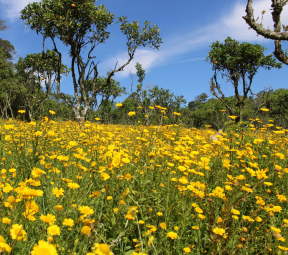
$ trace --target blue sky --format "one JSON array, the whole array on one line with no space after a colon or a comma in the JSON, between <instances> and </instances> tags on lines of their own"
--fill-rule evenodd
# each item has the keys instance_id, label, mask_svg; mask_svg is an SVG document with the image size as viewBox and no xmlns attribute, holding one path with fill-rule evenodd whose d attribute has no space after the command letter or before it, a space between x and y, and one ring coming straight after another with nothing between
<instances>
[{"instance_id":1,"label":"blue sky","mask_svg":"<svg viewBox=\"0 0 288 255\"><path fill-rule=\"evenodd\" d=\"M96 56L96 62L100 61L99 65L99 76L106 76L107 71L114 68L117 61L123 65L129 58L127 51L126 38L120 30L120 23L116 24L117 18L121 16L127 16L129 22L139 20L140 28L144 27L144 20L151 21L151 27L155 24L160 28L160 36L163 42L158 50L147 47L139 47L132 62L122 72L118 72L113 78L127 88L127 92L131 92L131 74L133 78L133 91L136 91L137 79L135 66L136 62L141 63L146 72L146 76L143 87L157 85L165 89L169 89L177 95L183 95L188 103L201 93L207 93L210 99L212 96L209 90L209 81L213 74L212 66L204 61L210 50L210 45L217 40L222 44L228 36L240 42L248 42L252 44L259 44L266 48L264 55L272 54L274 50L274 42L259 35L251 29L241 17L246 15L245 11L247 0L231 1L224 0L212 1L201 1L183 0L177 1L165 0L147 0L143 1L135 0L100 0L95 2L96 5L103 4L111 13L115 14L114 23L107 28L111 34L106 44L99 45L94 50L92 56ZM25 22L19 19L21 10L31 1L27 0L0 0L0 18L6 20L6 25L11 28L0 33L0 37L11 42L14 46L17 53L16 60L31 53L38 53L42 51L42 36L31 30L29 26L25 29ZM274 89L287 88L287 64L281 69L266 70L260 67L254 77L251 90L256 93L270 86ZM255 18L259 17L260 22L262 10L266 10L263 21L263 27L273 29L273 23L271 13L271 0L255 0L253 4ZM61 92L73 94L72 74L67 77L63 76L61 83ZM71 60L68 54L68 48L61 41L57 39L57 47L63 54L63 61L65 65L71 66ZM219 76L219 80L225 95L229 96L233 94L232 84ZM288 25L288 7L285 6L280 19L284 25ZM51 39L46 39L45 49L52 49ZM287 42L282 42L283 51L287 49ZM89 45L83 56L88 56ZM126 97L122 97L115 101L122 101Z\"/></svg>"}]
</instances>

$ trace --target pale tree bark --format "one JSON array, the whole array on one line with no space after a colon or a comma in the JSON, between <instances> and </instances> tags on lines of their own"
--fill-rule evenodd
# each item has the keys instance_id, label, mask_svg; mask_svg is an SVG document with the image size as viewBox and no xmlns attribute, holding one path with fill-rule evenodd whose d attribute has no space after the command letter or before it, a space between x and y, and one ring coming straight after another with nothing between
<instances>
[{"instance_id":1,"label":"pale tree bark","mask_svg":"<svg viewBox=\"0 0 288 255\"><path fill-rule=\"evenodd\" d=\"M86 79L85 77L85 73L89 63L92 58L96 58L90 55L96 46L95 42L92 46L88 54L88 59L86 63L83 62L83 58L80 56L81 48L81 44L77 43L78 36L77 34L76 40L71 43L72 67L71 65L73 83L74 87L74 96L76 101L76 105L70 100L62 93L60 91L60 74L61 54L58 50L55 43L54 38L51 38L53 42L54 46L54 50L59 56L59 62L57 82L57 94L67 103L74 113L76 118L80 124L84 122L87 115L88 108L94 99L95 101L95 95L100 92L106 87L110 85L110 80L116 72L123 71L126 66L130 63L134 56L136 50L135 46L129 53L129 57L128 61L117 69L118 60L113 70L107 73L107 79L105 84L96 88L96 83L98 75L98 71L97 66L99 62L95 65L94 61L91 62ZM94 70L92 88L88 95L85 89L85 82ZM79 74L78 81L76 78L75 65L77 64L78 74Z\"/></svg>"},{"instance_id":2,"label":"pale tree bark","mask_svg":"<svg viewBox=\"0 0 288 255\"><path fill-rule=\"evenodd\" d=\"M243 108L249 92L252 94L251 88L252 82L254 75L252 75L248 76L249 82L249 84L246 84L245 73L242 69L239 74L239 72L231 73L230 71L229 74L222 74L222 79L224 75L225 76L228 77L227 81L231 81L232 85L233 84L235 96L237 101L235 105L236 106L230 107L225 99L225 96L221 90L220 86L217 81L217 74L215 69L215 73L213 77L210 81L210 90L214 96L218 99L224 104L227 109L229 113L229 115L236 115L235 111L235 107L239 107L239 116L236 120L236 124L237 123L242 120L242 116ZM239 82L240 76L242 79L242 85L243 95L244 96L240 95L238 87L240 85ZM214 82L213 80L214 77Z\"/></svg>"},{"instance_id":3,"label":"pale tree bark","mask_svg":"<svg viewBox=\"0 0 288 255\"><path fill-rule=\"evenodd\" d=\"M257 23L254 17L253 12L254 12L253 7L253 0L248 0L247 6L246 7L246 11L247 15L242 17L250 27L249 29L251 28L259 34L263 36L268 39L273 39L274 41L275 46L275 50L273 53L278 60L283 63L287 65L288 65L288 58L287 53L284 53L282 49L281 40L288 40L288 26L283 26L283 30L286 32L281 32L281 22L280 18L283 7L287 4L288 0L271 0L272 2L271 8L273 9L272 16L274 23L274 31L272 31L263 27L262 22L261 23ZM266 12L264 11L263 10L262 15ZM263 20L263 15L262 18Z\"/></svg>"}]
</instances>

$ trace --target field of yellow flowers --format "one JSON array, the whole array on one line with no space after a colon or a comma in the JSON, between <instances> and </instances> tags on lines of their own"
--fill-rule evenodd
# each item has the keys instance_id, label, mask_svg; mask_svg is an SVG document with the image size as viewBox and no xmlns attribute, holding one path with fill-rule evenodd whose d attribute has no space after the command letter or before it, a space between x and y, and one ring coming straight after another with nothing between
<instances>
[{"instance_id":1,"label":"field of yellow flowers","mask_svg":"<svg viewBox=\"0 0 288 255\"><path fill-rule=\"evenodd\" d=\"M253 126L242 133L231 130L226 131L218 140L212 141L208 138L216 132L208 128L204 130L188 129L177 125L155 126L147 127L139 125L134 126L106 125L86 121L83 126L71 121L53 121L46 117L41 121L27 123L16 120L0 121L0 169L1 173L0 210L0 253L43 255L68 254L101 255L212 254L286 254L288 250L288 215L287 198L288 194L287 135L288 130L269 131L268 126L257 129Z\"/></svg>"}]
</instances>

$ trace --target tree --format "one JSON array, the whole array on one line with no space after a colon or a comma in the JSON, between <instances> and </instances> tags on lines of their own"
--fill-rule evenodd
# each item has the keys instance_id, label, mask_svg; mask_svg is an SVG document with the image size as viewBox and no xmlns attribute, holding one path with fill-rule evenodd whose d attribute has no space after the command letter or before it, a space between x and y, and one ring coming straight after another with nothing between
<instances>
[{"instance_id":1,"label":"tree","mask_svg":"<svg viewBox=\"0 0 288 255\"><path fill-rule=\"evenodd\" d=\"M229 113L229 115L237 115L236 123L237 122L241 121L243 108L249 92L252 94L251 86L253 78L259 68L262 67L269 70L275 67L279 69L283 67L281 63L276 63L276 59L271 55L264 56L263 52L265 48L258 44L254 45L244 42L239 45L239 42L228 37L223 45L217 41L210 46L212 48L208 54L205 61L210 61L213 65L212 70L214 70L214 74L210 82L210 90L214 96L223 102ZM228 104L217 80L217 73L222 71L221 75L228 77L227 81L231 81L233 85L236 100L236 104L232 107ZM242 95L240 95L239 85L239 79L242 78ZM222 72L226 71L226 73Z\"/></svg>"},{"instance_id":2,"label":"tree","mask_svg":"<svg viewBox=\"0 0 288 255\"><path fill-rule=\"evenodd\" d=\"M3 31L8 29L9 28L11 27L8 27L4 24L7 22L1 19L0 20L0 31Z\"/></svg>"},{"instance_id":3,"label":"tree","mask_svg":"<svg viewBox=\"0 0 288 255\"><path fill-rule=\"evenodd\" d=\"M20 19L27 20L26 25L31 25L31 29L36 31L38 35L39 31L44 36L43 46L46 38L51 38L54 46L54 51L59 55L57 88L57 92L70 107L73 111L79 122L85 118L89 106L94 99L96 94L100 93L104 87L109 86L111 77L116 73L123 70L130 63L134 56L136 50L139 46L155 48L158 50L162 42L159 34L159 30L155 24L152 28L147 26L152 22L144 21L145 27L139 32L139 23L135 21L131 23L127 23L127 17L119 17L117 23L121 23L121 30L127 38L128 53L129 58L125 64L116 69L118 62L117 62L114 69L108 73L106 83L99 87L96 86L98 75L97 64L92 61L87 73L87 68L92 58L91 54L97 45L104 43L109 37L110 33L106 31L108 25L113 24L114 14L108 13L104 5L94 6L94 0L75 0L73 4L68 0L43 0L42 2L29 4L22 10ZM72 59L72 74L74 89L74 96L76 100L76 105L65 97L60 92L60 73L61 53L58 51L55 40L56 37L70 47L70 56ZM86 96L85 81L89 79L93 71L92 86L89 96ZM91 45L86 64L80 54L87 44ZM78 81L76 78L75 64L77 66L78 72Z\"/></svg>"},{"instance_id":4,"label":"tree","mask_svg":"<svg viewBox=\"0 0 288 255\"><path fill-rule=\"evenodd\" d=\"M261 23L257 23L254 17L253 12L254 12L253 7L253 0L248 0L246 8L246 16L242 17L250 27L259 34L263 36L268 39L274 39L275 49L273 53L278 60L284 64L288 65L288 58L287 49L284 54L281 44L281 40L288 40L288 26L282 25L285 32L281 32L281 14L283 7L287 4L288 0L283 0L279 1L275 0L272 0L272 4L271 6L273 11L272 16L274 23L274 32L269 29L265 29ZM266 12L264 9L262 12L262 22L263 20L263 16Z\"/></svg>"},{"instance_id":5,"label":"tree","mask_svg":"<svg viewBox=\"0 0 288 255\"><path fill-rule=\"evenodd\" d=\"M2 40L4 39L0 38L0 48L2 48L3 49L5 53L4 58L5 56L5 59L13 60L13 55L17 54L16 53L14 46L7 40Z\"/></svg>"},{"instance_id":6,"label":"tree","mask_svg":"<svg viewBox=\"0 0 288 255\"><path fill-rule=\"evenodd\" d=\"M113 109L114 101L115 99L125 93L126 89L125 87L121 87L119 82L116 81L112 78L111 77L109 86L104 87L95 97L95 100L91 102L90 109L92 111L97 109L98 113L100 113L102 121L103 119L104 121L104 115L108 116L107 115L107 111L108 112ZM86 84L85 85L86 93L86 97L88 97L91 92L93 85L93 80L88 80ZM106 78L104 77L98 77L98 78L96 82L96 88L103 86L106 82ZM82 96L81 99L83 100ZM99 99L100 97L100 100L96 100Z\"/></svg>"},{"instance_id":7,"label":"tree","mask_svg":"<svg viewBox=\"0 0 288 255\"><path fill-rule=\"evenodd\" d=\"M15 87L15 83L14 79L15 77L15 73L13 67L13 63L6 58L6 53L3 48L0 48L0 100L0 112L2 119L5 115L7 119L9 115L7 109L11 110L10 111L10 115L13 119L14 115L13 117L12 103L15 98L15 96L18 91Z\"/></svg>"},{"instance_id":8,"label":"tree","mask_svg":"<svg viewBox=\"0 0 288 255\"><path fill-rule=\"evenodd\" d=\"M7 40L2 40L4 39L0 38L0 48L2 48L3 49L5 54L4 53L4 58L9 60L13 60L12 54L16 54L14 46ZM7 22L5 21L0 19L0 31L3 31L9 29L7 28L11 28L4 25Z\"/></svg>"},{"instance_id":9,"label":"tree","mask_svg":"<svg viewBox=\"0 0 288 255\"><path fill-rule=\"evenodd\" d=\"M30 121L35 118L35 111L38 111L45 101L49 99L53 89L53 84L55 84L55 75L57 75L58 55L53 51L47 50L47 53L36 53L28 54L24 59L20 57L15 65L15 68L17 72L16 76L18 83L18 91L20 91L25 104L25 107L27 111L28 117ZM67 76L70 70L62 63L60 69L61 73ZM45 58L42 58L44 54ZM44 86L42 85L44 81ZM44 92L44 88L45 88L45 94Z\"/></svg>"}]
</instances>

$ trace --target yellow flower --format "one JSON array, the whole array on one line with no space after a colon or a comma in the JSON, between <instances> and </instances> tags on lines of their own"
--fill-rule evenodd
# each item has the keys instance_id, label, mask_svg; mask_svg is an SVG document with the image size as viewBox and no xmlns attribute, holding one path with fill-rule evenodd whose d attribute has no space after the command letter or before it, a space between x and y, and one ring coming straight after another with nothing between
<instances>
[{"instance_id":1,"label":"yellow flower","mask_svg":"<svg viewBox=\"0 0 288 255\"><path fill-rule=\"evenodd\" d=\"M52 115L56 114L55 113L54 111L50 110L49 109L49 113Z\"/></svg>"},{"instance_id":2,"label":"yellow flower","mask_svg":"<svg viewBox=\"0 0 288 255\"><path fill-rule=\"evenodd\" d=\"M102 181L106 181L106 180L110 179L110 175L106 173L101 173L100 178L101 176Z\"/></svg>"},{"instance_id":3,"label":"yellow flower","mask_svg":"<svg viewBox=\"0 0 288 255\"><path fill-rule=\"evenodd\" d=\"M63 206L61 205L57 205L53 208L56 209L58 211L62 211L63 210Z\"/></svg>"},{"instance_id":4,"label":"yellow flower","mask_svg":"<svg viewBox=\"0 0 288 255\"><path fill-rule=\"evenodd\" d=\"M229 118L233 119L233 120L237 118L239 116L228 116Z\"/></svg>"},{"instance_id":5,"label":"yellow flower","mask_svg":"<svg viewBox=\"0 0 288 255\"><path fill-rule=\"evenodd\" d=\"M117 107L121 107L122 105L122 103L120 103L116 104Z\"/></svg>"},{"instance_id":6,"label":"yellow flower","mask_svg":"<svg viewBox=\"0 0 288 255\"><path fill-rule=\"evenodd\" d=\"M270 109L265 108L261 108L260 110L264 112L270 111L268 110Z\"/></svg>"},{"instance_id":7,"label":"yellow flower","mask_svg":"<svg viewBox=\"0 0 288 255\"><path fill-rule=\"evenodd\" d=\"M53 226L48 227L47 232L52 236L56 235L60 235L61 232L59 227L56 225L51 225Z\"/></svg>"},{"instance_id":8,"label":"yellow flower","mask_svg":"<svg viewBox=\"0 0 288 255\"><path fill-rule=\"evenodd\" d=\"M0 253L2 252L6 252L10 253L11 249L11 248L6 242L3 236L0 235Z\"/></svg>"},{"instance_id":9,"label":"yellow flower","mask_svg":"<svg viewBox=\"0 0 288 255\"><path fill-rule=\"evenodd\" d=\"M66 219L65 218L62 224L66 226L72 227L74 224L74 220L70 218Z\"/></svg>"},{"instance_id":10,"label":"yellow flower","mask_svg":"<svg viewBox=\"0 0 288 255\"><path fill-rule=\"evenodd\" d=\"M191 253L191 249L188 247L187 247L183 248L183 249L186 255L186 253Z\"/></svg>"},{"instance_id":11,"label":"yellow flower","mask_svg":"<svg viewBox=\"0 0 288 255\"><path fill-rule=\"evenodd\" d=\"M160 228L164 229L168 228L167 227L166 223L162 222L164 223L160 223L159 227L160 225Z\"/></svg>"},{"instance_id":12,"label":"yellow flower","mask_svg":"<svg viewBox=\"0 0 288 255\"><path fill-rule=\"evenodd\" d=\"M254 219L258 222L261 222L262 220L262 218L258 216Z\"/></svg>"},{"instance_id":13,"label":"yellow flower","mask_svg":"<svg viewBox=\"0 0 288 255\"><path fill-rule=\"evenodd\" d=\"M23 193L24 197L43 197L43 193L45 193L41 190L37 190L28 188L26 188Z\"/></svg>"},{"instance_id":14,"label":"yellow flower","mask_svg":"<svg viewBox=\"0 0 288 255\"><path fill-rule=\"evenodd\" d=\"M173 112L173 115L181 116L181 113L175 112Z\"/></svg>"},{"instance_id":15,"label":"yellow flower","mask_svg":"<svg viewBox=\"0 0 288 255\"><path fill-rule=\"evenodd\" d=\"M130 161L128 158L122 158L122 162L127 164L131 162Z\"/></svg>"},{"instance_id":16,"label":"yellow flower","mask_svg":"<svg viewBox=\"0 0 288 255\"><path fill-rule=\"evenodd\" d=\"M10 219L5 217L6 218L2 218L2 223L5 224L10 224L11 222L11 220Z\"/></svg>"},{"instance_id":17,"label":"yellow flower","mask_svg":"<svg viewBox=\"0 0 288 255\"><path fill-rule=\"evenodd\" d=\"M13 240L15 240L19 241L23 239L23 241L26 241L26 233L23 229L23 225L13 224L12 227L12 229L10 229L10 235Z\"/></svg>"},{"instance_id":18,"label":"yellow flower","mask_svg":"<svg viewBox=\"0 0 288 255\"><path fill-rule=\"evenodd\" d=\"M286 251L288 251L288 247L280 246L277 247L280 249Z\"/></svg>"},{"instance_id":19,"label":"yellow flower","mask_svg":"<svg viewBox=\"0 0 288 255\"><path fill-rule=\"evenodd\" d=\"M109 246L106 244L100 244L97 249L96 248L95 254L100 255L111 255L113 254L110 250Z\"/></svg>"},{"instance_id":20,"label":"yellow flower","mask_svg":"<svg viewBox=\"0 0 288 255\"><path fill-rule=\"evenodd\" d=\"M33 246L33 250L31 251L31 255L58 255L57 251L54 245L53 245L42 240L39 240L38 242L38 246L37 244Z\"/></svg>"},{"instance_id":21,"label":"yellow flower","mask_svg":"<svg viewBox=\"0 0 288 255\"><path fill-rule=\"evenodd\" d=\"M162 216L164 214L162 212L158 212L157 214L158 216Z\"/></svg>"},{"instance_id":22,"label":"yellow flower","mask_svg":"<svg viewBox=\"0 0 288 255\"><path fill-rule=\"evenodd\" d=\"M71 182L67 184L68 187L74 190L80 188L79 184Z\"/></svg>"},{"instance_id":23,"label":"yellow flower","mask_svg":"<svg viewBox=\"0 0 288 255\"><path fill-rule=\"evenodd\" d=\"M142 220L139 220L138 222L139 224L143 224L146 223Z\"/></svg>"},{"instance_id":24,"label":"yellow flower","mask_svg":"<svg viewBox=\"0 0 288 255\"><path fill-rule=\"evenodd\" d=\"M172 231L170 232L169 232L165 235L168 235L166 236L174 240L177 239L178 235L178 234Z\"/></svg>"},{"instance_id":25,"label":"yellow flower","mask_svg":"<svg viewBox=\"0 0 288 255\"><path fill-rule=\"evenodd\" d=\"M64 189L62 188L58 189L57 187L52 190L52 194L56 196L58 199L59 197L64 195Z\"/></svg>"},{"instance_id":26,"label":"yellow flower","mask_svg":"<svg viewBox=\"0 0 288 255\"><path fill-rule=\"evenodd\" d=\"M271 229L272 230L277 233L281 233L281 230L277 228L272 226Z\"/></svg>"},{"instance_id":27,"label":"yellow flower","mask_svg":"<svg viewBox=\"0 0 288 255\"><path fill-rule=\"evenodd\" d=\"M213 231L215 234L223 236L223 235L225 232L226 231L222 228L219 228L217 227L213 229Z\"/></svg>"},{"instance_id":28,"label":"yellow flower","mask_svg":"<svg viewBox=\"0 0 288 255\"><path fill-rule=\"evenodd\" d=\"M132 116L136 114L136 112L134 111L132 111L128 113L128 116Z\"/></svg>"},{"instance_id":29,"label":"yellow flower","mask_svg":"<svg viewBox=\"0 0 288 255\"><path fill-rule=\"evenodd\" d=\"M114 198L112 196L108 196L107 199L108 200L112 200Z\"/></svg>"},{"instance_id":30,"label":"yellow flower","mask_svg":"<svg viewBox=\"0 0 288 255\"><path fill-rule=\"evenodd\" d=\"M94 214L94 210L88 206L80 206L79 209L80 213L86 215L90 215Z\"/></svg>"},{"instance_id":31,"label":"yellow flower","mask_svg":"<svg viewBox=\"0 0 288 255\"><path fill-rule=\"evenodd\" d=\"M274 212L278 212L282 211L282 207L280 206L273 206L273 208L272 208Z\"/></svg>"},{"instance_id":32,"label":"yellow flower","mask_svg":"<svg viewBox=\"0 0 288 255\"><path fill-rule=\"evenodd\" d=\"M135 220L135 216L134 218L130 211L129 210L125 217L126 219L131 220Z\"/></svg>"},{"instance_id":33,"label":"yellow flower","mask_svg":"<svg viewBox=\"0 0 288 255\"><path fill-rule=\"evenodd\" d=\"M233 209L232 208L231 213L236 215L240 215L240 211L236 210L237 209Z\"/></svg>"},{"instance_id":34,"label":"yellow flower","mask_svg":"<svg viewBox=\"0 0 288 255\"><path fill-rule=\"evenodd\" d=\"M25 113L25 110L18 110L18 113L23 114L21 113Z\"/></svg>"},{"instance_id":35,"label":"yellow flower","mask_svg":"<svg viewBox=\"0 0 288 255\"><path fill-rule=\"evenodd\" d=\"M81 232L82 233L86 235L87 235L91 232L91 228L87 226L83 226L85 227L82 227Z\"/></svg>"},{"instance_id":36,"label":"yellow flower","mask_svg":"<svg viewBox=\"0 0 288 255\"><path fill-rule=\"evenodd\" d=\"M47 214L45 217L45 215L41 215L40 218L43 222L50 223L48 224L53 225L56 220L56 217L55 216L51 214Z\"/></svg>"},{"instance_id":37,"label":"yellow flower","mask_svg":"<svg viewBox=\"0 0 288 255\"><path fill-rule=\"evenodd\" d=\"M221 217L219 215L218 218L216 220L217 223L222 223L223 221Z\"/></svg>"}]
</instances>

